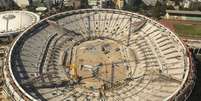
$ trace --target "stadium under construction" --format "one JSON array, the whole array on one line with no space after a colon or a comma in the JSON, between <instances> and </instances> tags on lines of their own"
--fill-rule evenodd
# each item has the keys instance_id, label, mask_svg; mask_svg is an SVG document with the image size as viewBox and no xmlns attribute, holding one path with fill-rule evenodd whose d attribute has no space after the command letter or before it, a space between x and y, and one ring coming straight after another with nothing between
<instances>
[{"instance_id":1,"label":"stadium under construction","mask_svg":"<svg viewBox=\"0 0 201 101\"><path fill-rule=\"evenodd\" d=\"M172 31L155 21L149 18L139 14L126 11L110 9L83 9L79 10L74 10L56 14L44 19L28 28L15 39L10 50L6 54L3 71L4 83L3 89L6 95L13 101L159 101L163 100L172 101L183 101L187 99L193 89L195 82L195 68L192 62L191 54L183 43Z\"/></svg>"}]
</instances>

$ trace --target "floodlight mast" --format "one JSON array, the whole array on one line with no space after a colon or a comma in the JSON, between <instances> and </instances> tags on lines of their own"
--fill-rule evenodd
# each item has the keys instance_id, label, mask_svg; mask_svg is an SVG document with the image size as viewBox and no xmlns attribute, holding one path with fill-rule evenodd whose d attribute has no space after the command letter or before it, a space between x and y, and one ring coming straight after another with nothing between
<instances>
[{"instance_id":1,"label":"floodlight mast","mask_svg":"<svg viewBox=\"0 0 201 101\"><path fill-rule=\"evenodd\" d=\"M6 21L6 32L10 31L9 30L9 20L11 20L15 18L15 16L13 15L8 14L4 16L3 15L3 19L7 20Z\"/></svg>"}]
</instances>

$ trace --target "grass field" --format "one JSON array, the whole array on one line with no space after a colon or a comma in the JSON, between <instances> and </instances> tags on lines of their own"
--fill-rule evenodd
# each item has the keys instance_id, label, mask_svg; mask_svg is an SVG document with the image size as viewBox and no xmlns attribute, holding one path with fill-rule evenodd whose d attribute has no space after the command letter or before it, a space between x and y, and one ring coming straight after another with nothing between
<instances>
[{"instance_id":1,"label":"grass field","mask_svg":"<svg viewBox=\"0 0 201 101\"><path fill-rule=\"evenodd\" d=\"M174 26L176 33L180 36L188 37L197 38L201 38L201 24L180 24L176 23L178 24L174 24Z\"/></svg>"}]
</instances>

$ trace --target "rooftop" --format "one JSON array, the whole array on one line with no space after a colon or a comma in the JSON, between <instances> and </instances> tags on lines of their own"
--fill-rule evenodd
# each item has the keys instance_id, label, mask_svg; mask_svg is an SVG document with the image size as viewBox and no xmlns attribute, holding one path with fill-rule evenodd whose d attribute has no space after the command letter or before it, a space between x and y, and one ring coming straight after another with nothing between
<instances>
[{"instance_id":1,"label":"rooftop","mask_svg":"<svg viewBox=\"0 0 201 101\"><path fill-rule=\"evenodd\" d=\"M15 33L23 31L27 28L39 21L39 17L38 15L31 12L25 11L6 11L4 12L0 12L0 36L3 35L10 33Z\"/></svg>"},{"instance_id":2,"label":"rooftop","mask_svg":"<svg viewBox=\"0 0 201 101\"><path fill-rule=\"evenodd\" d=\"M199 11L188 11L174 10L166 10L167 13L177 14L181 14L192 15L201 15L201 12Z\"/></svg>"}]
</instances>

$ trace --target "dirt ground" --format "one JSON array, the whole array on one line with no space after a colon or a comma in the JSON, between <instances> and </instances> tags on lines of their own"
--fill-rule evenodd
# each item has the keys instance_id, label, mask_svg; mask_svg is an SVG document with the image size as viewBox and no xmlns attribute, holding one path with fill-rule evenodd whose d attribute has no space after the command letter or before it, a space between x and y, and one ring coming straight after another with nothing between
<instances>
[{"instance_id":1,"label":"dirt ground","mask_svg":"<svg viewBox=\"0 0 201 101\"><path fill-rule=\"evenodd\" d=\"M79 69L76 71L78 71L78 75L84 79L81 81L85 83L85 86L90 87L100 88L102 86L101 85L110 83L120 81L126 78L128 71L123 61L124 61L124 58L120 49L121 46L117 43L113 41L109 40L93 40L95 41L91 41L85 42L78 46L74 49L74 53L72 61L72 63L78 65ZM94 71L96 76L94 78L93 72ZM98 72L95 72L95 70L98 70ZM82 64L82 68L81 66Z\"/></svg>"}]
</instances>

